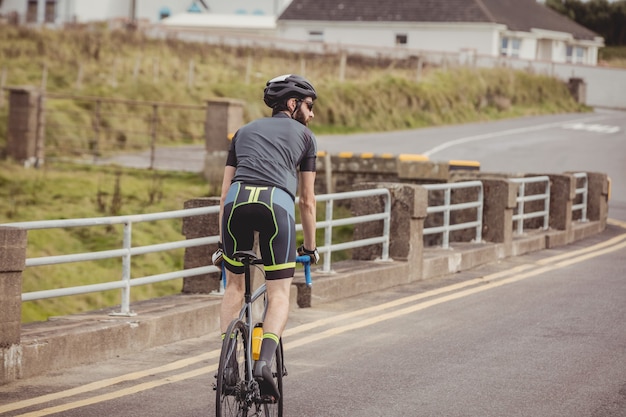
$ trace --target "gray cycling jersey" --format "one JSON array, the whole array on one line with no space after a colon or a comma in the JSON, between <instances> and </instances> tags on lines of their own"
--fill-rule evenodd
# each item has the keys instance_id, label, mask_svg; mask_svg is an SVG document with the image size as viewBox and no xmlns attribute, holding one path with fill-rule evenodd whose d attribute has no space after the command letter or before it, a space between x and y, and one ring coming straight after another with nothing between
<instances>
[{"instance_id":1,"label":"gray cycling jersey","mask_svg":"<svg viewBox=\"0 0 626 417\"><path fill-rule=\"evenodd\" d=\"M298 171L316 171L315 163L317 152L317 145L315 137L308 127L280 112L275 116L255 120L242 127L237 131L232 140L226 165L237 167L233 181L261 185L268 185L278 187L286 191L295 199L298 180Z\"/></svg>"}]
</instances>

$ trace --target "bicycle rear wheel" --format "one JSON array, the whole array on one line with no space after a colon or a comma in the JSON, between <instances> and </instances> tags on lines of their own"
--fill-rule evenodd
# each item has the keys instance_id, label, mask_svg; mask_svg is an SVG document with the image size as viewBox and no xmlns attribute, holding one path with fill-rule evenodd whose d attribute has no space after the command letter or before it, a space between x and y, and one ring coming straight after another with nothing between
<instances>
[{"instance_id":1,"label":"bicycle rear wheel","mask_svg":"<svg viewBox=\"0 0 626 417\"><path fill-rule=\"evenodd\" d=\"M216 417L234 417L247 416L249 405L246 401L248 383L247 385L246 379L247 371L246 352L248 336L248 330L244 322L235 319L228 327L222 346L218 369L216 387Z\"/></svg>"},{"instance_id":2,"label":"bicycle rear wheel","mask_svg":"<svg viewBox=\"0 0 626 417\"><path fill-rule=\"evenodd\" d=\"M271 366L272 373L274 378L274 382L278 389L280 396L278 401L274 403L266 403L262 404L262 415L266 417L283 417L283 377L286 373L283 360L282 339L277 348Z\"/></svg>"}]
</instances>

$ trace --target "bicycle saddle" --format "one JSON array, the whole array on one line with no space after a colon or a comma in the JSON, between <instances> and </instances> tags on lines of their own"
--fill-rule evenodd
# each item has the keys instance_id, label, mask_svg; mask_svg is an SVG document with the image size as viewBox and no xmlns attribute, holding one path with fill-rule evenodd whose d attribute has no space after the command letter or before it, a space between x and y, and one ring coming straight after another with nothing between
<instances>
[{"instance_id":1,"label":"bicycle saddle","mask_svg":"<svg viewBox=\"0 0 626 417\"><path fill-rule=\"evenodd\" d=\"M248 250L244 251L238 251L234 252L233 257L233 259L238 260L236 261L243 262L246 258L250 261L254 261L258 259L260 259L259 258L255 252L251 250Z\"/></svg>"}]
</instances>

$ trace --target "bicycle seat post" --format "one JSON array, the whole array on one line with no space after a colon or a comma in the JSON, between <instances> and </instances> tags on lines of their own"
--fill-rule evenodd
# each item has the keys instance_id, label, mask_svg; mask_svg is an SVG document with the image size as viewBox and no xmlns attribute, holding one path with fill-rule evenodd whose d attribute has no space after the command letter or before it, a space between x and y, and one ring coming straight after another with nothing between
<instances>
[{"instance_id":1,"label":"bicycle seat post","mask_svg":"<svg viewBox=\"0 0 626 417\"><path fill-rule=\"evenodd\" d=\"M243 263L244 268L245 288L244 299L246 304L251 304L251 266L258 258L255 252L251 251L238 251L233 254L233 257Z\"/></svg>"}]
</instances>

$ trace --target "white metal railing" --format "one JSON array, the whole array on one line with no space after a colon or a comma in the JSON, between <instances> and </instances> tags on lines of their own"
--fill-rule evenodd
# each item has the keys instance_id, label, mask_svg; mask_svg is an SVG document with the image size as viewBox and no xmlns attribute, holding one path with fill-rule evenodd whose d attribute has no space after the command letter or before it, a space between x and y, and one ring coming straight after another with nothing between
<instances>
[{"instance_id":1,"label":"white metal railing","mask_svg":"<svg viewBox=\"0 0 626 417\"><path fill-rule=\"evenodd\" d=\"M134 314L130 310L130 287L220 271L217 267L211 265L149 276L131 279L131 256L218 243L219 236L204 237L132 248L132 225L136 223L180 218L206 214L219 214L219 206L211 206L158 213L122 216L24 222L5 224L9 226L23 228L28 230L99 226L124 224L122 249L118 249L93 252L31 258L26 258L26 267L30 267L115 258L122 258L122 277L120 281L30 292L22 294L22 301L27 301L64 296L98 292L115 289L122 289L120 312L113 314L130 316Z\"/></svg>"},{"instance_id":2,"label":"white metal railing","mask_svg":"<svg viewBox=\"0 0 626 417\"><path fill-rule=\"evenodd\" d=\"M442 248L449 248L449 235L451 231L461 230L475 228L475 241L479 243L482 239L482 221L484 196L483 185L481 181L464 181L466 182L435 184L427 184L422 186L430 191L440 190L444 192L444 204L437 206L428 204L427 214L439 213L443 213L443 223L441 226L425 227L423 233L425 235L443 233ZM478 188L478 195L476 200L463 203L451 204L451 191L454 189L465 189L468 188ZM471 209L475 208L477 212L477 217L475 221L459 223L452 225L450 223L450 213L453 211Z\"/></svg>"},{"instance_id":3,"label":"white metal railing","mask_svg":"<svg viewBox=\"0 0 626 417\"><path fill-rule=\"evenodd\" d=\"M548 176L535 176L537 177L517 178L513 178L509 181L519 184L517 196L517 208L516 212L513 216L513 223L517 222L515 230L517 234L523 234L524 228L524 220L529 219L543 217L543 229L547 230L549 226L550 196L550 180ZM526 195L526 184L544 183L545 187L542 193ZM542 200L544 203L543 210L539 210L530 212L525 212L525 203Z\"/></svg>"},{"instance_id":4,"label":"white metal railing","mask_svg":"<svg viewBox=\"0 0 626 417\"><path fill-rule=\"evenodd\" d=\"M326 201L325 221L317 222L317 228L324 228L324 245L318 248L319 253L325 253L322 272L330 272L331 268L330 264L332 251L337 251L376 244L382 244L381 260L388 260L389 248L389 237L391 213L391 199L389 190L383 188L376 189L329 194L315 196L318 202ZM369 197L384 196L384 211L380 213L371 214L341 219L333 219L333 203L338 200L342 200ZM333 226L349 225L383 220L383 236L357 240L353 240L349 242L332 244L332 230ZM297 230L301 230L301 225L298 225Z\"/></svg>"},{"instance_id":5,"label":"white metal railing","mask_svg":"<svg viewBox=\"0 0 626 417\"><path fill-rule=\"evenodd\" d=\"M217 235L137 247L132 247L132 225L136 223L188 217L210 214L219 215L219 205L148 214L106 217L7 223L2 226L20 227L29 230L100 226L124 224L122 249L31 258L26 258L26 267L30 267L115 258L122 258L122 278L118 281L22 293L22 301L26 301L98 292L115 289L122 289L120 311L111 314L129 316L135 315L130 311L130 293L131 287L175 279L200 275L220 271L217 267L210 265L142 277L131 278L131 256L218 243L219 239ZM326 201L326 219L317 223L317 228L325 228L325 245L317 249L325 254L324 258L323 271L330 271L330 261L332 252L374 244L382 243L381 259L388 260L389 240L389 228L391 213L390 193L386 188L322 195L316 197L317 201ZM384 212L333 220L332 203L337 200L381 196L385 198ZM332 244L332 226L350 225L379 220L384 221L383 236L342 243ZM303 229L299 223L297 230Z\"/></svg>"},{"instance_id":6,"label":"white metal railing","mask_svg":"<svg viewBox=\"0 0 626 417\"><path fill-rule=\"evenodd\" d=\"M572 206L572 212L581 211L581 215L580 222L587 222L587 214L588 192L588 178L586 173L574 173L573 175L576 180L576 197L580 196L581 202ZM578 180L582 180L582 185L578 188Z\"/></svg>"}]
</instances>

